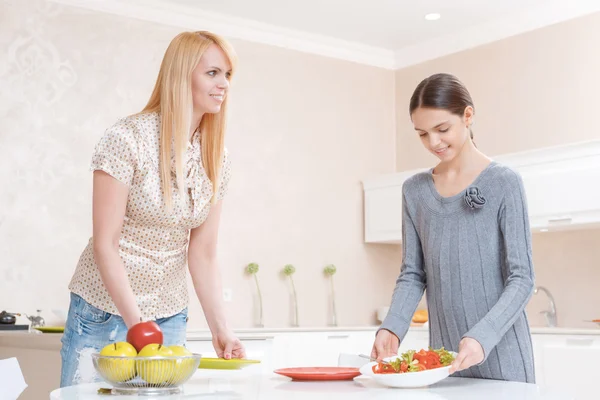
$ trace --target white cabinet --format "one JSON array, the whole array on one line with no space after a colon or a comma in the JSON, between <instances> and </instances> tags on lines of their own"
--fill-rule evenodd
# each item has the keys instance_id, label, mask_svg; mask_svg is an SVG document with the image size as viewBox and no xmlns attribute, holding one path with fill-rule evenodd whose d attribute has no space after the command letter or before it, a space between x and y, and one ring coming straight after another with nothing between
<instances>
[{"instance_id":1,"label":"white cabinet","mask_svg":"<svg viewBox=\"0 0 600 400\"><path fill-rule=\"evenodd\" d=\"M292 333L282 333L275 336L272 355L272 362L273 368L301 367L312 366L328 366L335 365L335 354L327 346L328 340L328 336L327 332L294 332Z\"/></svg>"},{"instance_id":2,"label":"white cabinet","mask_svg":"<svg viewBox=\"0 0 600 400\"><path fill-rule=\"evenodd\" d=\"M364 197L365 211L365 242L379 242L398 243L402 235L402 185L393 185L393 186L373 188L369 190L365 190Z\"/></svg>"},{"instance_id":3,"label":"white cabinet","mask_svg":"<svg viewBox=\"0 0 600 400\"><path fill-rule=\"evenodd\" d=\"M404 352L408 350L414 350L427 349L429 346L429 334L427 330L409 330L404 339L400 345L399 352Z\"/></svg>"},{"instance_id":4,"label":"white cabinet","mask_svg":"<svg viewBox=\"0 0 600 400\"><path fill-rule=\"evenodd\" d=\"M276 334L272 353L272 368L327 366L338 366L340 355L357 356L361 354L370 355L375 338L376 329L365 331L307 332ZM429 344L427 330L410 330L401 344L399 351L427 348Z\"/></svg>"},{"instance_id":5,"label":"white cabinet","mask_svg":"<svg viewBox=\"0 0 600 400\"><path fill-rule=\"evenodd\" d=\"M598 364L600 357L600 336L592 335L533 335L534 347L536 351L536 378L537 384L560 392L570 392L576 400L583 400L597 398L598 394L597 386L600 375Z\"/></svg>"},{"instance_id":6,"label":"white cabinet","mask_svg":"<svg viewBox=\"0 0 600 400\"><path fill-rule=\"evenodd\" d=\"M279 368L294 367L337 366L341 354L349 356L353 364L362 361L353 356L364 354L370 354L375 337L376 328L363 330L284 332L273 333L261 338L241 338L246 349L248 358L261 360L261 364L255 367L266 373ZM562 392L567 391L577 400L597 398L597 381L600 376L597 366L600 355L600 335L554 334L533 333L532 337L536 372L536 381L539 386ZM417 350L429 347L429 337L428 330L411 328L400 345L399 353L412 349ZM215 353L210 340L200 340L188 339L187 346L190 350L208 357L214 357Z\"/></svg>"},{"instance_id":7,"label":"white cabinet","mask_svg":"<svg viewBox=\"0 0 600 400\"><path fill-rule=\"evenodd\" d=\"M535 150L496 157L496 160L510 166L518 171L523 180L528 201L528 207L531 227L533 231L544 229L567 229L586 226L595 226L600 224L600 159L600 141L593 141Z\"/></svg>"},{"instance_id":8,"label":"white cabinet","mask_svg":"<svg viewBox=\"0 0 600 400\"><path fill-rule=\"evenodd\" d=\"M495 160L515 169L522 176L528 203L531 231L572 229L600 226L600 141L590 141L496 156ZM364 240L368 243L402 243L402 185L406 179L424 169L419 169L374 177L363 182L364 194Z\"/></svg>"},{"instance_id":9,"label":"white cabinet","mask_svg":"<svg viewBox=\"0 0 600 400\"><path fill-rule=\"evenodd\" d=\"M346 331L282 333L275 336L272 355L274 368L326 366L338 366L340 354L356 355L361 354L370 354L374 339L374 331Z\"/></svg>"},{"instance_id":10,"label":"white cabinet","mask_svg":"<svg viewBox=\"0 0 600 400\"><path fill-rule=\"evenodd\" d=\"M405 180L418 171L407 171L409 172L399 173L376 177L363 182L364 194L364 240L368 243L400 243L402 238L402 186Z\"/></svg>"}]
</instances>

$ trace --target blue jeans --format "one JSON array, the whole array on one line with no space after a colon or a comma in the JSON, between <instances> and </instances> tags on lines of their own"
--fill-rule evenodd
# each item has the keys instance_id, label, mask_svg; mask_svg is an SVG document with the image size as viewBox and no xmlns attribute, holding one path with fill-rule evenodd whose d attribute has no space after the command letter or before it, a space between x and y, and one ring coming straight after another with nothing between
<instances>
[{"instance_id":1,"label":"blue jeans","mask_svg":"<svg viewBox=\"0 0 600 400\"><path fill-rule=\"evenodd\" d=\"M62 360L61 387L102 380L96 372L92 363L91 354L99 352L103 347L111 343L126 341L127 328L123 320L120 316L108 313L93 306L76 294L71 293L71 300L64 333L61 340L62 344L61 355ZM186 340L187 308L180 313L170 317L159 319L155 321L162 329L165 345L185 345Z\"/></svg>"}]
</instances>

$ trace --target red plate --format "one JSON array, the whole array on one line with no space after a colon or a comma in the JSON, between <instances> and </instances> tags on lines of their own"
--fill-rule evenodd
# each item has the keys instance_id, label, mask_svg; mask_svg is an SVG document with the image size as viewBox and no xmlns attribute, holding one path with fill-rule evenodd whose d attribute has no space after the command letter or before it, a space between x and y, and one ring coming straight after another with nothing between
<instances>
[{"instance_id":1,"label":"red plate","mask_svg":"<svg viewBox=\"0 0 600 400\"><path fill-rule=\"evenodd\" d=\"M296 367L294 368L288 368L278 369L274 371L275 373L292 378L294 380L313 381L318 380L322 381L341 380L350 380L360 375L359 368L339 367Z\"/></svg>"}]
</instances>

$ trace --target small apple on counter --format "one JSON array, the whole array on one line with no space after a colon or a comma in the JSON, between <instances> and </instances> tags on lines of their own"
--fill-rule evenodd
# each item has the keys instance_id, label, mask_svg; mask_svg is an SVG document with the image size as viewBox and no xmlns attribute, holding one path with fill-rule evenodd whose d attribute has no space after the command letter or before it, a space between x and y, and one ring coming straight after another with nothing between
<instances>
[{"instance_id":1,"label":"small apple on counter","mask_svg":"<svg viewBox=\"0 0 600 400\"><path fill-rule=\"evenodd\" d=\"M135 349L139 352L147 345L152 344L163 345L163 334L161 329L157 323L153 321L142 321L132 326L128 331L126 339L128 343L132 344Z\"/></svg>"},{"instance_id":2,"label":"small apple on counter","mask_svg":"<svg viewBox=\"0 0 600 400\"><path fill-rule=\"evenodd\" d=\"M124 357L123 359L113 358L115 359L100 359L98 362L100 368L106 376L107 379L118 382L124 382L136 377L136 367L134 359L127 359L137 356L137 351L130 343L124 342L117 342L105 346L100 352L101 356Z\"/></svg>"}]
</instances>

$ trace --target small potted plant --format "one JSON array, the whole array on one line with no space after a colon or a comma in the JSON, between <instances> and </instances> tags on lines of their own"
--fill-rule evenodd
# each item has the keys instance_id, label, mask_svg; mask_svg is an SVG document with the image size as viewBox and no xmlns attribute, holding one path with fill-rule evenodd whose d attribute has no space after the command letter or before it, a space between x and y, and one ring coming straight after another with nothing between
<instances>
[{"instance_id":1,"label":"small potted plant","mask_svg":"<svg viewBox=\"0 0 600 400\"><path fill-rule=\"evenodd\" d=\"M337 326L337 315L335 299L335 292L334 287L333 276L336 272L336 266L331 264L324 267L324 274L329 277L330 283L331 293L330 292L331 299L332 319L331 326Z\"/></svg>"},{"instance_id":2,"label":"small potted plant","mask_svg":"<svg viewBox=\"0 0 600 400\"><path fill-rule=\"evenodd\" d=\"M246 266L246 271L248 274L253 276L256 285L259 303L259 320L257 326L260 327L264 327L263 322L263 310L262 297L260 288L257 276L258 270L259 272L259 267L257 263L251 263Z\"/></svg>"},{"instance_id":3,"label":"small potted plant","mask_svg":"<svg viewBox=\"0 0 600 400\"><path fill-rule=\"evenodd\" d=\"M292 322L292 326L297 327L299 326L298 321L298 310L297 297L294 282L292 277L296 270L294 266L290 264L285 265L283 270L283 274L288 277L291 283L293 299L294 313L294 317Z\"/></svg>"}]
</instances>

